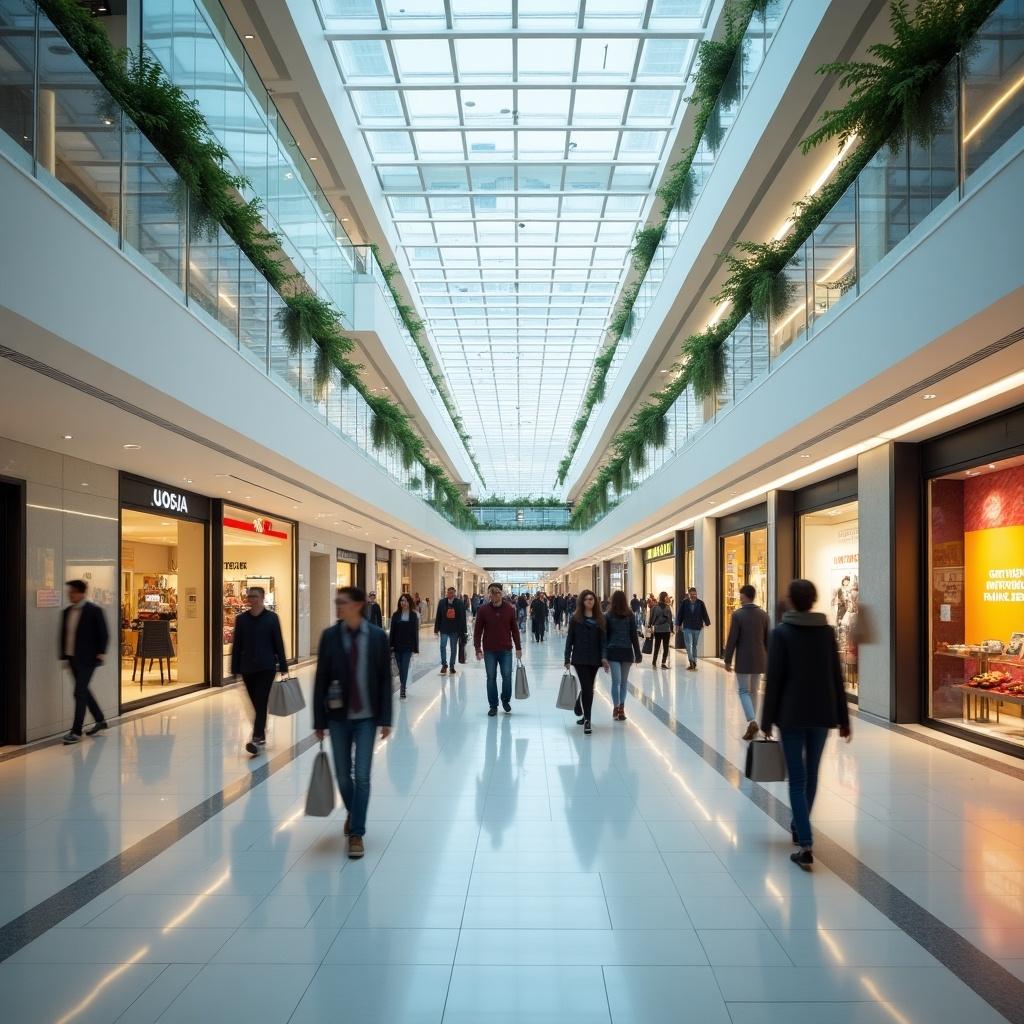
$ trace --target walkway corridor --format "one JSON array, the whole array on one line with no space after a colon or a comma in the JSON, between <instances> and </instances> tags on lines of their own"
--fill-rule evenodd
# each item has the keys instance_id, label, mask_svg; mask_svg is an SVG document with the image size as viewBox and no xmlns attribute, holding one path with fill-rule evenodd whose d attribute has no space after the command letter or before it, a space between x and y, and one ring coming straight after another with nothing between
<instances>
[{"instance_id":1,"label":"walkway corridor","mask_svg":"<svg viewBox=\"0 0 1024 1024\"><path fill-rule=\"evenodd\" d=\"M981 1024L1024 1016L1024 794L1019 769L988 766L878 725L856 722L852 746L829 744L815 818L821 833L820 861L811 875L790 865L784 784L758 787L739 781L741 716L727 676L709 663L696 672L633 669L649 704L630 698L627 723L612 723L604 674L590 738L553 704L561 669L561 642L556 635L526 650L532 697L494 720L486 717L482 668L472 663L457 678L441 677L426 653L414 663L410 698L396 709L396 732L377 752L364 861L345 860L340 811L328 820L304 818L303 803L313 753L308 714L273 722L267 757L250 761L241 749L249 728L244 693L235 688L134 720L76 748L49 747L0 763L0 1008L10 1024L186 1022L417 1024L768 1024L797 1021L819 1024Z\"/></svg>"}]
</instances>

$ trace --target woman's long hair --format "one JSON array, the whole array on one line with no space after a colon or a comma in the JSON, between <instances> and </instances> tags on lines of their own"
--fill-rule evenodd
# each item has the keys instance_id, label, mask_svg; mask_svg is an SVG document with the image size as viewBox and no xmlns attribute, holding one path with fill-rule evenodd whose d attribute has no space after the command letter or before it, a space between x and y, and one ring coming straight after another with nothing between
<instances>
[{"instance_id":1,"label":"woman's long hair","mask_svg":"<svg viewBox=\"0 0 1024 1024\"><path fill-rule=\"evenodd\" d=\"M408 604L408 611L411 616L418 615L417 609L412 596L407 593L399 594L399 596L394 615L400 615L402 611L402 600L405 599Z\"/></svg>"},{"instance_id":2,"label":"woman's long hair","mask_svg":"<svg viewBox=\"0 0 1024 1024\"><path fill-rule=\"evenodd\" d=\"M609 611L609 615L621 618L625 618L632 617L632 612L629 607L625 593L621 589L612 593Z\"/></svg>"},{"instance_id":3,"label":"woman's long hair","mask_svg":"<svg viewBox=\"0 0 1024 1024\"><path fill-rule=\"evenodd\" d=\"M582 591L579 596L574 614L574 620L578 622L583 622L586 616L584 610L585 600L588 595L592 596L594 600L594 604L592 616L600 629L605 629L605 619L600 606L600 603L594 591L588 589Z\"/></svg>"},{"instance_id":4,"label":"woman's long hair","mask_svg":"<svg viewBox=\"0 0 1024 1024\"><path fill-rule=\"evenodd\" d=\"M658 604L664 607L669 607L669 596L667 592L663 591L659 595L658 600Z\"/></svg>"}]
</instances>

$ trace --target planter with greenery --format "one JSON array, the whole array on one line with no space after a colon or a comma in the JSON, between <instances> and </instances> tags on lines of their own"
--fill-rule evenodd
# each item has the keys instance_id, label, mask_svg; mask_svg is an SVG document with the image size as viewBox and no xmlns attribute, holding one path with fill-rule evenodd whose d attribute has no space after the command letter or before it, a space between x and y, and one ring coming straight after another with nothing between
<instances>
[{"instance_id":1,"label":"planter with greenery","mask_svg":"<svg viewBox=\"0 0 1024 1024\"><path fill-rule=\"evenodd\" d=\"M836 167L831 179L815 195L795 204L789 233L781 240L767 243L738 242L733 250L743 255L722 254L728 273L724 286L712 301L730 308L717 323L683 341L682 358L671 385L651 397L633 416L629 427L617 435L610 446L612 455L577 501L571 522L579 528L607 511L609 486L621 494L624 466L638 469L639 449L661 446L650 424L663 419L675 400L690 386L698 401L719 392L724 378L726 340L748 315L758 322L784 312L792 297L784 270L876 153L886 146L897 153L910 139L927 148L939 128L948 125L957 83L946 71L956 57L970 51L978 31L1001 0L920 0L911 15L906 0L893 0L890 10L891 42L875 44L867 50L875 61L827 64L818 69L821 74L838 76L839 85L852 91L844 107L823 112L819 127L801 143L804 154L833 139L841 146L857 141ZM843 293L851 287L854 279L846 275L835 284Z\"/></svg>"},{"instance_id":2,"label":"planter with greenery","mask_svg":"<svg viewBox=\"0 0 1024 1024\"><path fill-rule=\"evenodd\" d=\"M175 170L188 195L191 232L212 236L220 226L285 302L279 323L292 352L315 349L314 384L317 397L322 396L335 369L343 384L354 387L371 408L373 441L376 447L398 451L406 469L419 461L434 487L435 501L460 527L471 528L476 518L466 509L461 490L449 479L442 468L426 459L424 441L412 430L407 414L393 401L371 393L361 378L359 365L346 358L355 346L344 334L340 313L327 301L314 294L305 281L285 264L278 237L263 224L263 203L257 195L246 201L244 194L252 191L250 181L227 170L228 153L215 137L198 104L168 78L161 64L150 53L115 50L98 19L74 0L37 0L39 6L123 111Z\"/></svg>"}]
</instances>

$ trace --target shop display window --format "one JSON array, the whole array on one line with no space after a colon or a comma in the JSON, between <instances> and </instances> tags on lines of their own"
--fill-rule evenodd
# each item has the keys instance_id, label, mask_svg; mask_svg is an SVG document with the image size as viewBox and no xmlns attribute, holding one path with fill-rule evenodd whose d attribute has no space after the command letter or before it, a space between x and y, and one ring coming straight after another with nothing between
<instances>
[{"instance_id":1,"label":"shop display window","mask_svg":"<svg viewBox=\"0 0 1024 1024\"><path fill-rule=\"evenodd\" d=\"M756 593L756 603L764 607L767 591L768 569L768 533L766 527L757 527L747 531L723 535L720 539L720 554L719 573L720 595L719 640L720 650L724 651L733 612L740 606L739 588L748 583L754 586Z\"/></svg>"},{"instance_id":2,"label":"shop display window","mask_svg":"<svg viewBox=\"0 0 1024 1024\"><path fill-rule=\"evenodd\" d=\"M206 524L123 508L121 515L121 570L119 639L121 707L170 695L206 683L206 528Z\"/></svg>"},{"instance_id":3,"label":"shop display window","mask_svg":"<svg viewBox=\"0 0 1024 1024\"><path fill-rule=\"evenodd\" d=\"M247 590L252 587L263 587L265 606L279 615L287 656L293 657L294 590L294 524L247 510L225 506L223 521L222 638L225 676L229 675L236 616L248 610Z\"/></svg>"},{"instance_id":4,"label":"shop display window","mask_svg":"<svg viewBox=\"0 0 1024 1024\"><path fill-rule=\"evenodd\" d=\"M383 617L385 622L389 621L389 616L394 609L391 598L391 556L389 551L385 556L379 548L376 557L376 587L377 601L381 608Z\"/></svg>"},{"instance_id":5,"label":"shop display window","mask_svg":"<svg viewBox=\"0 0 1024 1024\"><path fill-rule=\"evenodd\" d=\"M675 547L674 540L670 540L644 550L644 599L651 593L656 599L662 591L669 594L670 602L674 602L675 574Z\"/></svg>"},{"instance_id":6,"label":"shop display window","mask_svg":"<svg viewBox=\"0 0 1024 1024\"><path fill-rule=\"evenodd\" d=\"M1020 457L947 475L929 482L929 563L930 589L929 632L930 644L929 717L1005 742L1024 746L1024 458Z\"/></svg>"},{"instance_id":7,"label":"shop display window","mask_svg":"<svg viewBox=\"0 0 1024 1024\"><path fill-rule=\"evenodd\" d=\"M835 629L846 691L851 700L857 700L859 692L858 657L859 585L859 529L858 502L852 502L805 514L800 517L800 575L814 583L819 595L817 610L823 611Z\"/></svg>"}]
</instances>

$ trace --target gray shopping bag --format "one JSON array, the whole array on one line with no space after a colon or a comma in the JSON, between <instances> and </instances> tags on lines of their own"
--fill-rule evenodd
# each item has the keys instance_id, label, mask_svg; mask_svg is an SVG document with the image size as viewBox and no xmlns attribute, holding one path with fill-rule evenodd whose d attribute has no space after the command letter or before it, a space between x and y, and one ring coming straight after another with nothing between
<instances>
[{"instance_id":1,"label":"gray shopping bag","mask_svg":"<svg viewBox=\"0 0 1024 1024\"><path fill-rule=\"evenodd\" d=\"M570 670L566 670L563 674L556 702L556 707L565 710L574 711L576 707L577 697L577 686L575 677Z\"/></svg>"},{"instance_id":2,"label":"gray shopping bag","mask_svg":"<svg viewBox=\"0 0 1024 1024\"><path fill-rule=\"evenodd\" d=\"M298 678L288 677L273 684L269 698L268 705L269 714L280 717L286 717L296 713L305 707L305 702Z\"/></svg>"},{"instance_id":3,"label":"gray shopping bag","mask_svg":"<svg viewBox=\"0 0 1024 1024\"><path fill-rule=\"evenodd\" d=\"M515 699L527 699L530 695L526 671L521 661L519 661L517 667L515 681Z\"/></svg>"},{"instance_id":4,"label":"gray shopping bag","mask_svg":"<svg viewBox=\"0 0 1024 1024\"><path fill-rule=\"evenodd\" d=\"M312 772L306 800L305 813L310 816L325 817L330 815L335 807L335 789L329 760L321 742L319 752L314 759Z\"/></svg>"},{"instance_id":5,"label":"gray shopping bag","mask_svg":"<svg viewBox=\"0 0 1024 1024\"><path fill-rule=\"evenodd\" d=\"M748 779L759 782L780 782L786 780L786 769L785 760L781 744L773 739L763 739L750 742L747 749L745 774Z\"/></svg>"}]
</instances>

